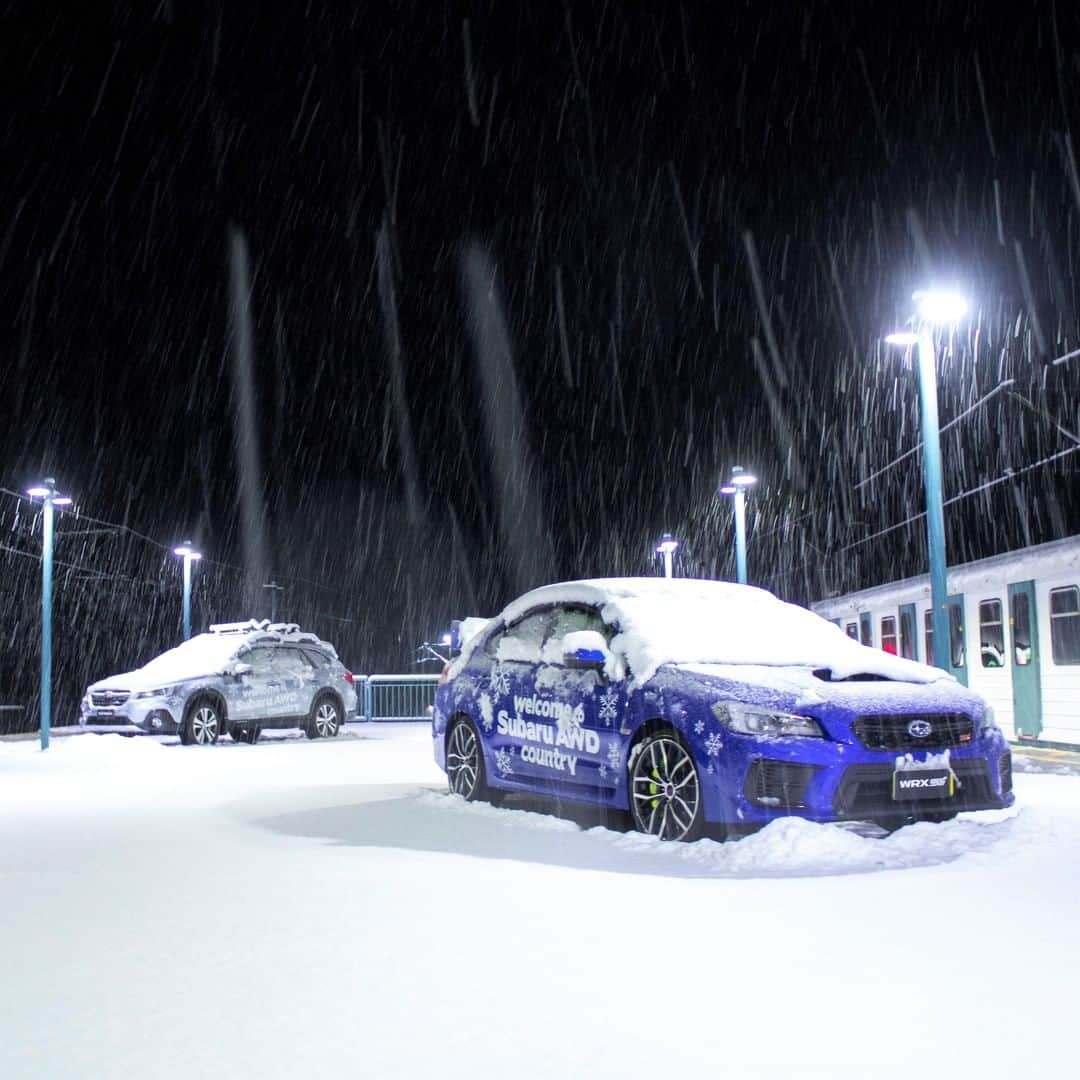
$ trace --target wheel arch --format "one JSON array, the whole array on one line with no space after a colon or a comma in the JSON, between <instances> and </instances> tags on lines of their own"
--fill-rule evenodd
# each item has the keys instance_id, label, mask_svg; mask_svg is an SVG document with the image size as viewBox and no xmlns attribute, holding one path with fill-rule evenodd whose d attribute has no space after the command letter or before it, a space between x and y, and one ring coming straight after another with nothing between
<instances>
[{"instance_id":1,"label":"wheel arch","mask_svg":"<svg viewBox=\"0 0 1080 1080\"><path fill-rule=\"evenodd\" d=\"M692 751L684 735L673 722L659 715L655 715L644 721L635 730L628 746L626 766L626 770L628 775L635 753L635 749L649 736L661 733L670 733L675 735L688 751Z\"/></svg>"},{"instance_id":2,"label":"wheel arch","mask_svg":"<svg viewBox=\"0 0 1080 1080\"><path fill-rule=\"evenodd\" d=\"M227 702L223 694L214 688L210 687L204 687L196 690L189 696L184 706L182 719L186 721L199 701L209 699L218 710L222 729L229 721L229 712Z\"/></svg>"},{"instance_id":3,"label":"wheel arch","mask_svg":"<svg viewBox=\"0 0 1080 1080\"><path fill-rule=\"evenodd\" d=\"M330 687L322 687L315 695L312 700L310 714L313 715L319 702L326 698L330 698L337 704L341 717L340 723L344 724L346 716L344 701L339 693L334 689Z\"/></svg>"}]
</instances>

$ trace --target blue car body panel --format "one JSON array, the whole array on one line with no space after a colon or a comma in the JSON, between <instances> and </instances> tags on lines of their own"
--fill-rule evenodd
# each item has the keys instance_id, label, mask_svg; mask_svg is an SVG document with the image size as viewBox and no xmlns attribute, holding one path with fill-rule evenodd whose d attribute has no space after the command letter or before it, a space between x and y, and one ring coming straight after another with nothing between
<instances>
[{"instance_id":1,"label":"blue car body panel","mask_svg":"<svg viewBox=\"0 0 1080 1080\"><path fill-rule=\"evenodd\" d=\"M929 817L941 812L1004 807L1013 804L1008 746L997 727L984 723L987 707L981 698L950 680L928 683L869 680L837 681L809 668L771 668L750 665L664 664L642 683L544 661L507 661L490 656L484 643L502 631L503 624L494 620L436 695L433 719L434 757L444 770L447 728L453 717L468 716L479 734L488 785L500 790L538 792L627 811L627 763L642 734L661 724L674 729L693 756L700 776L705 820L731 827L757 825L787 814L820 821ZM730 701L812 718L826 737L761 737L736 732L717 718L713 705ZM930 767L945 754L946 770L952 771L956 793L947 798L897 799L892 784L897 767ZM931 727L930 751L906 729L913 719L924 719Z\"/></svg>"}]
</instances>

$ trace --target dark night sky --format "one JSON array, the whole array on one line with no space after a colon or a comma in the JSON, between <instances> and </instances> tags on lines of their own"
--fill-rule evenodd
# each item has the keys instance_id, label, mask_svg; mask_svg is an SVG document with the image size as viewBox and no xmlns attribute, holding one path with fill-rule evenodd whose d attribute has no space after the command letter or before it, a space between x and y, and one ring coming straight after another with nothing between
<instances>
[{"instance_id":1,"label":"dark night sky","mask_svg":"<svg viewBox=\"0 0 1080 1080\"><path fill-rule=\"evenodd\" d=\"M918 441L914 373L879 340L905 317L911 289L931 279L959 283L976 299L973 317L951 339L940 368L943 423L992 394L945 437L947 495L960 495L1014 471L1015 478L959 500L948 514L950 553L956 562L1080 529L1076 456L1026 468L1077 443L1080 361L1051 363L1076 348L1080 196L1070 123L1078 114L1080 16L1073 4L828 3L364 4L91 4L77 16L48 1L5 9L0 233L3 393L0 397L0 486L16 491L47 472L77 496L80 511L167 544L191 534L209 555L196 607L206 619L246 615L258 590L244 589L234 446L236 319L230 316L230 226L248 250L259 444L270 569L288 582L284 609L333 639L357 669L405 665L415 644L458 614L493 611L523 587L553 578L654 571L649 546L665 528L683 537L682 571L731 577L730 510L713 493L731 464L750 464L763 479L751 502L751 577L797 600L923 568L921 521L860 543L922 509L917 456L869 484L855 486ZM177 570L164 549L80 518L63 521L57 557L69 565L58 616L71 643L60 671L72 684L143 656L176 635ZM4 624L32 643L39 535L27 506L0 495ZM8 683L26 681L26 664L8 664Z\"/></svg>"}]
</instances>

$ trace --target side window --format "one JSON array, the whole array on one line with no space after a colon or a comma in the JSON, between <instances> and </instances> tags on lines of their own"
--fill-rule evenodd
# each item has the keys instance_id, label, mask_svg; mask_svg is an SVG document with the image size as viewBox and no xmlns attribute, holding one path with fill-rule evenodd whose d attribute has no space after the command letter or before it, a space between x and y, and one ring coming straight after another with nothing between
<instances>
[{"instance_id":1,"label":"side window","mask_svg":"<svg viewBox=\"0 0 1080 1080\"><path fill-rule=\"evenodd\" d=\"M897 642L896 621L895 617L890 616L881 618L881 647L883 651L895 655L898 653Z\"/></svg>"},{"instance_id":2,"label":"side window","mask_svg":"<svg viewBox=\"0 0 1080 1080\"><path fill-rule=\"evenodd\" d=\"M926 611L924 617L924 631L926 663L932 666L935 662L933 618L933 609Z\"/></svg>"},{"instance_id":3,"label":"side window","mask_svg":"<svg viewBox=\"0 0 1080 1080\"><path fill-rule=\"evenodd\" d=\"M1011 599L1011 611L1014 661L1017 666L1028 666L1032 660L1032 646L1031 613L1029 598L1027 592L1016 592Z\"/></svg>"},{"instance_id":4,"label":"side window","mask_svg":"<svg viewBox=\"0 0 1080 1080\"><path fill-rule=\"evenodd\" d=\"M549 663L560 664L564 661L561 650L561 643L566 634L579 631L597 631L609 642L613 632L611 628L606 626L597 610L584 607L565 607L555 609L549 633L543 649L543 660Z\"/></svg>"},{"instance_id":5,"label":"side window","mask_svg":"<svg viewBox=\"0 0 1080 1080\"><path fill-rule=\"evenodd\" d=\"M1065 588L1053 589L1050 593L1050 616L1052 651L1054 664L1067 665L1080 664L1080 590L1076 585Z\"/></svg>"},{"instance_id":6,"label":"side window","mask_svg":"<svg viewBox=\"0 0 1080 1080\"><path fill-rule=\"evenodd\" d=\"M900 652L903 657L909 659L915 659L915 645L916 645L914 620L910 611L902 611L900 615Z\"/></svg>"},{"instance_id":7,"label":"side window","mask_svg":"<svg viewBox=\"0 0 1080 1080\"><path fill-rule=\"evenodd\" d=\"M985 668L999 668L1004 666L1005 657L1004 632L1001 600L995 599L981 601L979 606L980 650L981 665Z\"/></svg>"},{"instance_id":8,"label":"side window","mask_svg":"<svg viewBox=\"0 0 1080 1080\"><path fill-rule=\"evenodd\" d=\"M499 660L535 663L539 661L541 648L552 617L550 609L528 615L523 618L489 641L488 652Z\"/></svg>"},{"instance_id":9,"label":"side window","mask_svg":"<svg viewBox=\"0 0 1080 1080\"><path fill-rule=\"evenodd\" d=\"M302 651L305 658L315 669L322 669L328 667L331 662L329 655L319 650L308 650L306 649Z\"/></svg>"},{"instance_id":10,"label":"side window","mask_svg":"<svg viewBox=\"0 0 1080 1080\"><path fill-rule=\"evenodd\" d=\"M283 674L298 675L306 677L311 675L313 669L312 665L300 650L291 648L279 650L276 663L276 670Z\"/></svg>"},{"instance_id":11,"label":"side window","mask_svg":"<svg viewBox=\"0 0 1080 1080\"><path fill-rule=\"evenodd\" d=\"M274 664L275 655L273 649L262 647L252 648L247 654L238 658L241 662L246 663L252 668L252 674L259 675L269 674Z\"/></svg>"},{"instance_id":12,"label":"side window","mask_svg":"<svg viewBox=\"0 0 1080 1080\"><path fill-rule=\"evenodd\" d=\"M846 623L845 631L846 635L851 638L857 641L859 637L857 624L853 622Z\"/></svg>"},{"instance_id":13,"label":"side window","mask_svg":"<svg viewBox=\"0 0 1080 1080\"><path fill-rule=\"evenodd\" d=\"M870 647L873 645L872 634L872 622L868 614L864 617L860 617L860 640L863 645Z\"/></svg>"}]
</instances>

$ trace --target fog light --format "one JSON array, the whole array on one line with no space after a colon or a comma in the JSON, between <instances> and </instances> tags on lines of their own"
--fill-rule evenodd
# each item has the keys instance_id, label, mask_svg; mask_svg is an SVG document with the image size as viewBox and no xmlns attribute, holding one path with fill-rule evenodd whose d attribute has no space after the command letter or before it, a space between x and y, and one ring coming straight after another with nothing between
<instances>
[{"instance_id":1,"label":"fog light","mask_svg":"<svg viewBox=\"0 0 1080 1080\"><path fill-rule=\"evenodd\" d=\"M163 726L163 722L161 714L158 711L150 715L150 723L152 728L159 729Z\"/></svg>"}]
</instances>

